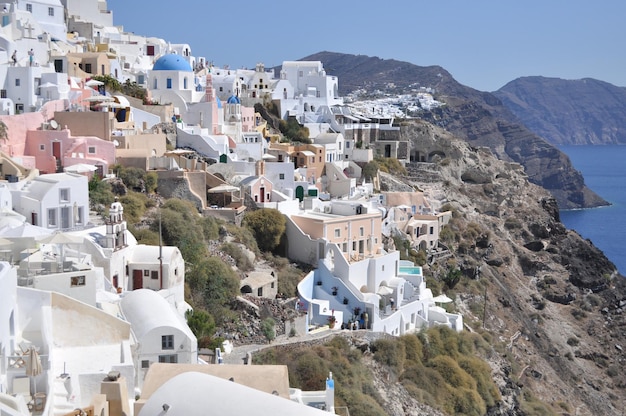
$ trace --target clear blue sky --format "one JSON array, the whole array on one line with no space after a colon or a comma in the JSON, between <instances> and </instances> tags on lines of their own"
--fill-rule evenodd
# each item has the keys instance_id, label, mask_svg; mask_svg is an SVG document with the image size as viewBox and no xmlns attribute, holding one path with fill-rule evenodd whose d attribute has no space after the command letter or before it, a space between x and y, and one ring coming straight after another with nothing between
<instances>
[{"instance_id":1,"label":"clear blue sky","mask_svg":"<svg viewBox=\"0 0 626 416\"><path fill-rule=\"evenodd\" d=\"M373 56L410 62L421 66L441 65L460 83L485 91L495 91L516 77L536 75L573 79L589 77L626 87L626 0L601 0L596 2L577 0L429 0L381 1L319 0L312 2L273 0L262 2L247 0L232 1L162 0L108 0L108 8L113 11L114 24L123 26L127 32L162 38L173 43L189 43L194 56L203 56L219 66L228 65L232 68L253 68L258 61L269 67L279 65L285 60L296 60L317 52L326 51Z\"/></svg>"}]
</instances>

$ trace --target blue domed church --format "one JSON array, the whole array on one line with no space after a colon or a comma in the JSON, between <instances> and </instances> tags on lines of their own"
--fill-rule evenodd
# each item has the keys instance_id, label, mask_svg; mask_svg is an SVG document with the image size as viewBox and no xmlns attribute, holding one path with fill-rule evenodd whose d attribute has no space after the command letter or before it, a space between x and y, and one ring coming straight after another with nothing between
<instances>
[{"instance_id":1,"label":"blue domed church","mask_svg":"<svg viewBox=\"0 0 626 416\"><path fill-rule=\"evenodd\" d=\"M181 109L186 108L186 103L198 102L204 96L204 90L196 87L196 77L189 62L185 59L186 57L176 54L166 54L157 59L149 75L148 82L148 86L153 101L163 104L171 103L176 107Z\"/></svg>"}]
</instances>

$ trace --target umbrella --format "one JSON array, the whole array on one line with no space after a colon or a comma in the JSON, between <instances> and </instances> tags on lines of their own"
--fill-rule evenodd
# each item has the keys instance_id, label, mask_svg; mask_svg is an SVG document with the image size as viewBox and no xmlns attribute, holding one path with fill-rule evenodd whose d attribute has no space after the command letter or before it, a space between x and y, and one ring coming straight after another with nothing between
<instances>
[{"instance_id":1,"label":"umbrella","mask_svg":"<svg viewBox=\"0 0 626 416\"><path fill-rule=\"evenodd\" d=\"M64 246L67 244L82 244L84 240L84 237L76 236L60 232L56 232L52 234L43 238L39 239L40 242L46 244L56 244L61 246L61 261L65 260L64 251Z\"/></svg>"},{"instance_id":2,"label":"umbrella","mask_svg":"<svg viewBox=\"0 0 626 416\"><path fill-rule=\"evenodd\" d=\"M449 303L453 301L452 299L448 297L444 294L443 294L433 298L432 301L436 303Z\"/></svg>"},{"instance_id":3,"label":"umbrella","mask_svg":"<svg viewBox=\"0 0 626 416\"><path fill-rule=\"evenodd\" d=\"M43 237L47 235L52 234L52 231L46 228L35 226L28 223L24 223L16 227L12 227L6 226L0 229L0 236L5 237L33 237L37 239Z\"/></svg>"},{"instance_id":4,"label":"umbrella","mask_svg":"<svg viewBox=\"0 0 626 416\"><path fill-rule=\"evenodd\" d=\"M89 79L85 84L86 86L91 87L104 85L104 82L93 79Z\"/></svg>"},{"instance_id":5,"label":"umbrella","mask_svg":"<svg viewBox=\"0 0 626 416\"><path fill-rule=\"evenodd\" d=\"M207 193L215 193L230 192L234 192L239 191L239 188L231 185L223 184L212 188L207 191Z\"/></svg>"},{"instance_id":6,"label":"umbrella","mask_svg":"<svg viewBox=\"0 0 626 416\"><path fill-rule=\"evenodd\" d=\"M4 246L13 244L13 241L9 240L5 238L1 238L0 236L0 246Z\"/></svg>"},{"instance_id":7,"label":"umbrella","mask_svg":"<svg viewBox=\"0 0 626 416\"><path fill-rule=\"evenodd\" d=\"M93 165L83 163L79 163L70 166L64 167L64 172L81 173L92 172L97 170L97 167Z\"/></svg>"},{"instance_id":8,"label":"umbrella","mask_svg":"<svg viewBox=\"0 0 626 416\"><path fill-rule=\"evenodd\" d=\"M49 244L82 244L84 238L79 236L72 235L61 232L56 232L40 239L39 240L40 243Z\"/></svg>"},{"instance_id":9,"label":"umbrella","mask_svg":"<svg viewBox=\"0 0 626 416\"><path fill-rule=\"evenodd\" d=\"M28 359L26 367L26 375L34 378L35 377L42 373L42 368L41 359L39 355L34 346L31 346L28 351ZM36 383L34 383L35 387L34 390L36 394Z\"/></svg>"},{"instance_id":10,"label":"umbrella","mask_svg":"<svg viewBox=\"0 0 626 416\"><path fill-rule=\"evenodd\" d=\"M102 102L95 105L99 107L120 108L126 108L126 106L120 103L116 102L112 102L106 101L108 102Z\"/></svg>"},{"instance_id":11,"label":"umbrella","mask_svg":"<svg viewBox=\"0 0 626 416\"><path fill-rule=\"evenodd\" d=\"M87 98L83 99L83 101L90 102L97 102L114 101L114 98L108 96L102 95L95 95Z\"/></svg>"},{"instance_id":12,"label":"umbrella","mask_svg":"<svg viewBox=\"0 0 626 416\"><path fill-rule=\"evenodd\" d=\"M377 294L385 296L385 295L389 295L393 294L393 289L390 288L386 286L380 286L378 289Z\"/></svg>"}]
</instances>

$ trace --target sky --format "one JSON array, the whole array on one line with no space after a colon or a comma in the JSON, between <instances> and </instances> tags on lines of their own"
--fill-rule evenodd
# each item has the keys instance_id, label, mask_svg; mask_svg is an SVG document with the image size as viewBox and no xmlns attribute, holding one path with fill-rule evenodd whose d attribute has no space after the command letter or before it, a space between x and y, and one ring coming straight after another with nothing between
<instances>
[{"instance_id":1,"label":"sky","mask_svg":"<svg viewBox=\"0 0 626 416\"><path fill-rule=\"evenodd\" d=\"M232 68L252 68L261 61L267 67L279 65L284 61L295 60L323 51L372 56L409 62L420 66L439 65L448 71L460 83L482 91L495 91L518 77L536 75L568 79L593 78L626 88L626 0L583 1L579 0L389 0L385 1L319 0L312 2L277 0L262 2L247 0L232 1L162 0L107 0L108 7L113 13L113 23L139 35L162 38L172 43L185 43L191 45L192 55L205 58L217 66L228 65Z\"/></svg>"}]
</instances>

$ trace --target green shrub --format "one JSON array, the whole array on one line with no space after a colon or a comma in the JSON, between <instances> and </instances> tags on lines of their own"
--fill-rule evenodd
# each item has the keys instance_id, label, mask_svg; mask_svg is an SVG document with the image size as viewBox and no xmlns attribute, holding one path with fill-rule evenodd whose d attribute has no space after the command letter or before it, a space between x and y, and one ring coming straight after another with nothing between
<instances>
[{"instance_id":1,"label":"green shrub","mask_svg":"<svg viewBox=\"0 0 626 416\"><path fill-rule=\"evenodd\" d=\"M279 245L282 237L286 229L286 220L283 214L279 211L275 209L260 209L246 214L243 224L252 231L258 246L261 251L266 251L271 252Z\"/></svg>"},{"instance_id":2,"label":"green shrub","mask_svg":"<svg viewBox=\"0 0 626 416\"><path fill-rule=\"evenodd\" d=\"M418 337L413 334L409 335L400 336L399 340L404 344L406 363L407 365L411 365L422 364L423 351L423 347Z\"/></svg>"},{"instance_id":3,"label":"green shrub","mask_svg":"<svg viewBox=\"0 0 626 416\"><path fill-rule=\"evenodd\" d=\"M272 318L268 317L261 322L261 331L264 335L268 341L272 341L275 337L275 322Z\"/></svg>"},{"instance_id":4,"label":"green shrub","mask_svg":"<svg viewBox=\"0 0 626 416\"><path fill-rule=\"evenodd\" d=\"M451 356L440 355L428 361L427 366L435 369L443 378L450 385L455 388L464 388L476 390L476 381L459 366L459 365Z\"/></svg>"}]
</instances>

